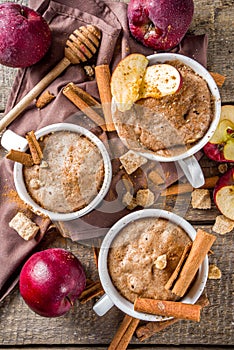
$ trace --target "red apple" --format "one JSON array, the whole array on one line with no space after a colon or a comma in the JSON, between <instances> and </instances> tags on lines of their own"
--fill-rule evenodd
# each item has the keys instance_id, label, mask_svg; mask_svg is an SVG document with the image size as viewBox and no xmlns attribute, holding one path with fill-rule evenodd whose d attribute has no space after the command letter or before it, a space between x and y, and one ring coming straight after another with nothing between
<instances>
[{"instance_id":1,"label":"red apple","mask_svg":"<svg viewBox=\"0 0 234 350\"><path fill-rule=\"evenodd\" d=\"M135 38L146 46L155 49L153 50L165 51L169 50L177 45L182 39L186 33L192 21L194 10L194 5L193 0L130 0L128 7L128 19L130 31Z\"/></svg>"},{"instance_id":2,"label":"red apple","mask_svg":"<svg viewBox=\"0 0 234 350\"><path fill-rule=\"evenodd\" d=\"M221 176L216 185L213 193L214 201L217 207L223 215L232 220L234 220L234 168L230 168L225 174Z\"/></svg>"},{"instance_id":3,"label":"red apple","mask_svg":"<svg viewBox=\"0 0 234 350\"><path fill-rule=\"evenodd\" d=\"M214 134L208 143L204 147L204 151L207 156L211 159L220 162L234 162L234 106L230 105L225 105L227 106L222 106L221 112L221 116L220 121L216 130Z\"/></svg>"},{"instance_id":4,"label":"red apple","mask_svg":"<svg viewBox=\"0 0 234 350\"><path fill-rule=\"evenodd\" d=\"M0 63L7 66L14 67L27 67L32 65L39 61L44 56L51 44L51 31L45 19L38 13L28 7L15 3L6 3L0 4Z\"/></svg>"},{"instance_id":5,"label":"red apple","mask_svg":"<svg viewBox=\"0 0 234 350\"><path fill-rule=\"evenodd\" d=\"M78 258L70 252L59 248L51 248L46 250L33 254L24 265L20 274L19 286L21 295L29 307L36 313L45 317L53 317L60 316L68 312L71 307L85 288L86 279L84 270Z\"/></svg>"}]
</instances>

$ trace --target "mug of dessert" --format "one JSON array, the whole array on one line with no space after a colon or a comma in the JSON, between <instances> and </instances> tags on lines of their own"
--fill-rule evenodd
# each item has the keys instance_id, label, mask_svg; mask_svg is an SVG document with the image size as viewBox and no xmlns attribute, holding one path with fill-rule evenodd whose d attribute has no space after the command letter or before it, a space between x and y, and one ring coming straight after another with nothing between
<instances>
[{"instance_id":1,"label":"mug of dessert","mask_svg":"<svg viewBox=\"0 0 234 350\"><path fill-rule=\"evenodd\" d=\"M146 57L140 54L133 54L126 57L118 64L113 73L111 82L113 119L118 135L129 149L138 152L148 159L163 162L177 162L182 169L185 175L194 188L204 185L204 176L197 160L194 155L205 146L213 134L219 122L221 110L221 101L218 87L209 72L198 62L181 54L165 53L159 53Z\"/></svg>"},{"instance_id":2,"label":"mug of dessert","mask_svg":"<svg viewBox=\"0 0 234 350\"><path fill-rule=\"evenodd\" d=\"M90 131L78 125L67 123L57 123L45 127L35 132L32 131L26 134L26 138L20 136L10 130L5 131L0 142L4 148L9 151L7 158L15 160L14 169L14 181L17 192L19 196L35 213L49 217L52 221L66 221L78 218L88 213L99 205L106 194L109 188L112 176L112 172L111 163L107 149L99 138Z\"/></svg>"},{"instance_id":3,"label":"mug of dessert","mask_svg":"<svg viewBox=\"0 0 234 350\"><path fill-rule=\"evenodd\" d=\"M188 222L181 217L171 212L157 209L144 209L129 214L121 219L109 230L102 243L99 254L98 269L101 283L105 293L94 306L94 311L100 316L104 315L114 305L128 315L141 320L150 321L163 321L174 317L196 321L200 320L201 306L195 304L203 292L207 280L208 270L208 259L207 254L216 237L202 230L196 231Z\"/></svg>"}]
</instances>

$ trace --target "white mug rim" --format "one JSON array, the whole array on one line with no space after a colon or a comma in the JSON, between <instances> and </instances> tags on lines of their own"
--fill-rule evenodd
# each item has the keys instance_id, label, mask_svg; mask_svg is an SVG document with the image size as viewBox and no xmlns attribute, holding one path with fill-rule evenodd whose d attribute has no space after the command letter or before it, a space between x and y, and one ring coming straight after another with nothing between
<instances>
[{"instance_id":1,"label":"white mug rim","mask_svg":"<svg viewBox=\"0 0 234 350\"><path fill-rule=\"evenodd\" d=\"M178 215L168 211L160 209L142 209L127 215L114 224L105 236L100 248L98 270L101 283L105 292L116 307L125 313L133 317L146 321L163 321L173 318L171 317L166 317L144 313L135 311L132 303L121 296L113 284L108 271L108 261L107 263L109 248L114 239L118 234L121 229L131 222L142 218L151 217L159 217L164 218L178 225L183 228L192 240L194 240L196 235L196 231L190 223ZM208 257L207 255L199 268L196 280L187 294L180 300L185 303L194 304L200 297L205 287L208 276Z\"/></svg>"},{"instance_id":2,"label":"white mug rim","mask_svg":"<svg viewBox=\"0 0 234 350\"><path fill-rule=\"evenodd\" d=\"M76 219L81 217L87 214L98 206L103 199L107 193L111 182L112 174L112 170L111 163L108 152L106 148L103 143L97 136L87 129L78 125L70 123L57 123L48 125L42 128L35 132L36 137L39 138L48 134L52 132L65 131L69 131L78 133L85 136L91 140L98 148L103 158L104 166L104 179L101 187L95 198L85 207L77 211L69 213L59 213L44 209L33 200L28 193L23 179L23 165L19 163L15 162L14 167L14 181L17 193L18 193L20 198L32 208L33 212L39 215L43 214L44 215L49 217L53 221L68 221ZM26 151L28 147L28 144L25 138L25 145L21 149L22 151Z\"/></svg>"}]
</instances>

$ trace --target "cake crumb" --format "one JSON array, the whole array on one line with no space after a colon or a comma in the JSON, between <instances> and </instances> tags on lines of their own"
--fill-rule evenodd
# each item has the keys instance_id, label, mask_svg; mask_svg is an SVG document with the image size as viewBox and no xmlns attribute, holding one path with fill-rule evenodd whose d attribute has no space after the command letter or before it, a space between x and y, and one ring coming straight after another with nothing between
<instances>
[{"instance_id":1,"label":"cake crumb","mask_svg":"<svg viewBox=\"0 0 234 350\"><path fill-rule=\"evenodd\" d=\"M223 235L232 231L234 227L234 221L228 218L223 215L218 215L216 218L215 222L212 228L213 231L219 234Z\"/></svg>"},{"instance_id":2,"label":"cake crumb","mask_svg":"<svg viewBox=\"0 0 234 350\"><path fill-rule=\"evenodd\" d=\"M121 163L125 169L128 174L132 174L135 171L141 166L146 163L147 163L147 159L139 155L133 151L131 150L130 150L124 154L119 158Z\"/></svg>"},{"instance_id":3,"label":"cake crumb","mask_svg":"<svg viewBox=\"0 0 234 350\"><path fill-rule=\"evenodd\" d=\"M136 199L137 205L144 207L150 207L154 202L154 196L153 192L148 189L141 189L140 191L139 189L136 195Z\"/></svg>"},{"instance_id":4,"label":"cake crumb","mask_svg":"<svg viewBox=\"0 0 234 350\"><path fill-rule=\"evenodd\" d=\"M211 264L209 265L208 278L211 279L220 279L222 275L221 271L215 264Z\"/></svg>"},{"instance_id":5,"label":"cake crumb","mask_svg":"<svg viewBox=\"0 0 234 350\"><path fill-rule=\"evenodd\" d=\"M208 189L195 189L192 193L192 197L191 202L193 209L210 209L211 207L211 202L210 193Z\"/></svg>"},{"instance_id":6,"label":"cake crumb","mask_svg":"<svg viewBox=\"0 0 234 350\"><path fill-rule=\"evenodd\" d=\"M134 209L137 205L136 200L130 192L126 192L123 197L122 199L122 203L130 210Z\"/></svg>"},{"instance_id":7,"label":"cake crumb","mask_svg":"<svg viewBox=\"0 0 234 350\"><path fill-rule=\"evenodd\" d=\"M15 230L24 240L28 241L34 238L38 232L39 230L39 226L37 225L29 218L23 213L22 212L18 212L12 219L9 223L9 226Z\"/></svg>"}]
</instances>

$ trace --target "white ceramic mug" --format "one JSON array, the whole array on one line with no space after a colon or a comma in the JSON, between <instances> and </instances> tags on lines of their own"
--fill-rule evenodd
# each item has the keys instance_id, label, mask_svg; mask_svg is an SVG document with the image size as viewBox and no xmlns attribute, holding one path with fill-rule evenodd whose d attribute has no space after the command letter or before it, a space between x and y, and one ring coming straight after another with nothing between
<instances>
[{"instance_id":1,"label":"white ceramic mug","mask_svg":"<svg viewBox=\"0 0 234 350\"><path fill-rule=\"evenodd\" d=\"M58 213L47 210L41 207L35 202L33 200L28 193L24 182L23 171L23 165L19 163L15 162L14 167L14 181L17 192L20 198L32 208L33 212L46 215L53 221L67 221L76 219L88 213L98 206L105 196L106 195L110 185L112 177L112 170L110 158L106 148L100 139L90 131L78 125L67 123L58 123L56 124L52 124L41 129L35 132L36 137L39 138L53 132L64 131L69 131L78 133L85 136L95 144L99 150L103 158L104 166L104 178L103 183L96 197L85 207L77 211L69 213ZM26 139L18 135L11 130L7 130L3 135L1 141L1 145L7 150L14 149L24 151L28 150L28 143Z\"/></svg>"},{"instance_id":2,"label":"white ceramic mug","mask_svg":"<svg viewBox=\"0 0 234 350\"><path fill-rule=\"evenodd\" d=\"M94 311L100 316L104 315L108 311L115 305L118 308L125 313L135 318L147 321L163 321L172 317L164 317L135 311L133 303L124 298L117 290L113 284L108 271L108 257L109 249L113 241L120 231L128 224L142 218L163 218L181 227L187 233L191 240L195 240L196 233L195 229L183 218L171 212L157 209L144 209L129 214L118 221L107 233L102 243L99 254L98 269L101 283L104 289L105 293L93 307ZM208 257L206 256L200 267L195 280L193 284L185 296L180 300L185 303L194 304L202 294L207 280L208 272Z\"/></svg>"},{"instance_id":3,"label":"white ceramic mug","mask_svg":"<svg viewBox=\"0 0 234 350\"><path fill-rule=\"evenodd\" d=\"M186 65L191 68L206 81L214 100L214 117L205 135L189 149L179 155L166 157L157 155L155 153L146 151L142 152L136 151L146 158L152 160L160 162L177 162L184 173L188 180L194 188L201 187L204 183L204 178L202 170L198 162L194 156L194 154L201 150L207 143L214 133L216 129L220 119L221 109L221 100L218 88L214 80L207 70L201 64L194 60L186 56L180 54L166 53L157 53L159 54L154 54L147 57L149 61L149 65L153 65L159 63L163 63L178 60ZM116 108L115 101L113 101L112 106L114 112ZM121 140L128 146L124 140L124 139ZM116 127L118 129L117 124Z\"/></svg>"}]
</instances>

